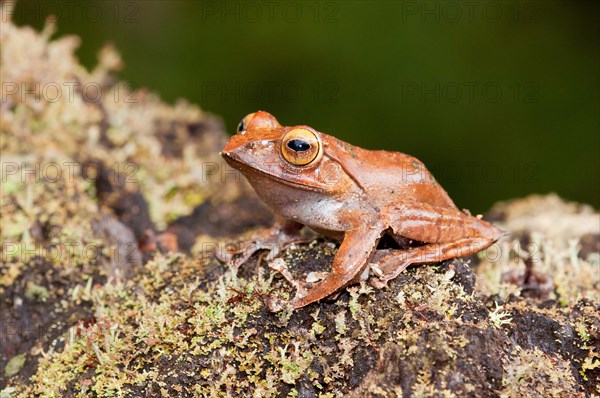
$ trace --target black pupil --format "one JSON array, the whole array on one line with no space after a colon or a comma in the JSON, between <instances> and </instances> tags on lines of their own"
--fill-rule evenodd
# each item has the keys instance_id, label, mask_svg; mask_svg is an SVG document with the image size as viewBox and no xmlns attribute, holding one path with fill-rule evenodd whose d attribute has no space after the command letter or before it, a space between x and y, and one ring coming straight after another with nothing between
<instances>
[{"instance_id":1,"label":"black pupil","mask_svg":"<svg viewBox=\"0 0 600 398\"><path fill-rule=\"evenodd\" d=\"M242 120L238 125L238 129L237 127L238 132L242 132L244 129L244 121Z\"/></svg>"},{"instance_id":2,"label":"black pupil","mask_svg":"<svg viewBox=\"0 0 600 398\"><path fill-rule=\"evenodd\" d=\"M305 141L298 139L292 139L287 142L287 147L297 152L299 152L306 151L310 149L310 144Z\"/></svg>"}]
</instances>

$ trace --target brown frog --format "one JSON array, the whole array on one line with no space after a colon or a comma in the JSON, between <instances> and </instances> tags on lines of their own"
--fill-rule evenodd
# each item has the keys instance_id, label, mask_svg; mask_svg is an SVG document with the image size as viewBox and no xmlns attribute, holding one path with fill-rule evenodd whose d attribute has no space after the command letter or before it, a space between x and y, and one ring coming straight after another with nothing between
<instances>
[{"instance_id":1,"label":"brown frog","mask_svg":"<svg viewBox=\"0 0 600 398\"><path fill-rule=\"evenodd\" d=\"M275 266L297 289L294 297L288 303L271 298L269 306L274 312L288 306L299 308L328 296L351 284L371 275L371 284L379 288L383 287L411 264L428 263L473 254L489 246L505 234L493 225L458 209L448 195L418 159L402 153L377 150L366 150L349 144L305 125L284 127L269 113L260 111L245 116L236 133L221 152L227 163L241 172L255 189L260 198L279 216L274 226L258 233L250 239L242 256L237 258L236 265L243 263L254 252L261 249L271 249L271 258L290 243L300 240L299 232L305 226L323 235L341 241L330 272L319 281L312 283L295 279L281 263ZM383 235L391 236L403 249L376 250ZM236 251L218 255L224 261L231 261Z\"/></svg>"}]
</instances>

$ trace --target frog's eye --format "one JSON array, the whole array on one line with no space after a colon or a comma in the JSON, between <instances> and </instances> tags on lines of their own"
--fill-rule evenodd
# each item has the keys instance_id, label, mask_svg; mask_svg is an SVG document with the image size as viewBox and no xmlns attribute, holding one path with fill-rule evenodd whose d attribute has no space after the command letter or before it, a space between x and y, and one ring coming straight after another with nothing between
<instances>
[{"instance_id":1,"label":"frog's eye","mask_svg":"<svg viewBox=\"0 0 600 398\"><path fill-rule=\"evenodd\" d=\"M322 153L321 142L315 133L307 129L301 128L297 128L286 133L282 140L282 145L281 149L283 157L291 164L297 166L305 166L315 161Z\"/></svg>"},{"instance_id":2,"label":"frog's eye","mask_svg":"<svg viewBox=\"0 0 600 398\"><path fill-rule=\"evenodd\" d=\"M251 115L247 115L240 121L237 127L237 133L240 134L244 134L247 128L247 127L249 120L248 120Z\"/></svg>"},{"instance_id":3,"label":"frog's eye","mask_svg":"<svg viewBox=\"0 0 600 398\"><path fill-rule=\"evenodd\" d=\"M266 112L262 111L258 111L247 115L241 120L237 127L237 134L245 134L247 130L272 129L281 127L277 120L270 114Z\"/></svg>"}]
</instances>

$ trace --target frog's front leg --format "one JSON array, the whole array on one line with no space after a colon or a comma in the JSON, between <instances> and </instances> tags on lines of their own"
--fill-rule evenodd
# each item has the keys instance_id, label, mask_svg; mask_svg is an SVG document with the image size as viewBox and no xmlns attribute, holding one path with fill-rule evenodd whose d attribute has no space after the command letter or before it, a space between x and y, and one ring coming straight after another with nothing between
<instances>
[{"instance_id":1,"label":"frog's front leg","mask_svg":"<svg viewBox=\"0 0 600 398\"><path fill-rule=\"evenodd\" d=\"M388 281L395 278L411 264L437 262L451 258L462 257L475 253L489 246L506 233L487 222L459 211L458 209L438 207L420 203L402 204L391 205L383 211L384 218L392 230L394 234L425 243L424 245L405 250L389 250L384 253L375 255L370 266L377 279L371 279L371 284L379 288L384 287Z\"/></svg>"},{"instance_id":2,"label":"frog's front leg","mask_svg":"<svg viewBox=\"0 0 600 398\"><path fill-rule=\"evenodd\" d=\"M295 297L290 302L284 302L276 298L270 298L268 302L270 311L281 311L286 305L295 309L302 307L326 297L332 294L356 280L368 265L384 229L383 223L360 219L360 224L345 232L343 240L333 261L331 272L319 282L312 286L297 290Z\"/></svg>"},{"instance_id":3,"label":"frog's front leg","mask_svg":"<svg viewBox=\"0 0 600 398\"><path fill-rule=\"evenodd\" d=\"M275 224L271 227L257 232L249 238L225 247L216 248L215 255L221 262L230 264L236 269L250 258L255 252L266 249L270 251L267 260L273 259L284 249L288 246L293 243L301 242L305 240L300 234L300 230L304 227L302 224L281 218L277 218Z\"/></svg>"}]
</instances>

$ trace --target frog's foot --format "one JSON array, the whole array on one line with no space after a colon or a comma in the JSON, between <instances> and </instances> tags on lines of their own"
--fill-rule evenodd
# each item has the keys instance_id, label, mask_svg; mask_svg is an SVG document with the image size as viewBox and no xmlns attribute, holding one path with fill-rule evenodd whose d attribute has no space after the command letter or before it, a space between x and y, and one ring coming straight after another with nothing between
<instances>
[{"instance_id":1,"label":"frog's foot","mask_svg":"<svg viewBox=\"0 0 600 398\"><path fill-rule=\"evenodd\" d=\"M304 306L305 299L310 293L310 289L307 289L305 284L299 281L289 281L297 288L296 292L294 296L291 300L284 300L279 297L275 295L269 296L267 300L267 305L268 309L272 312L277 312L281 311L285 309L296 309Z\"/></svg>"},{"instance_id":2,"label":"frog's foot","mask_svg":"<svg viewBox=\"0 0 600 398\"><path fill-rule=\"evenodd\" d=\"M273 227L260 231L253 235L250 239L241 241L224 247L220 246L215 251L215 255L221 262L232 265L236 269L243 264L256 252L260 250L270 250L265 260L269 261L276 257L280 252L293 243L297 243L304 242L306 239L300 235L300 230L302 225L295 223L286 223L284 224L276 223Z\"/></svg>"},{"instance_id":3,"label":"frog's foot","mask_svg":"<svg viewBox=\"0 0 600 398\"><path fill-rule=\"evenodd\" d=\"M296 290L296 294L305 295L307 283L293 277L289 269L285 263L280 257L269 262L269 267L274 270L280 273Z\"/></svg>"},{"instance_id":4,"label":"frog's foot","mask_svg":"<svg viewBox=\"0 0 600 398\"><path fill-rule=\"evenodd\" d=\"M315 294L313 285L329 277L330 273L326 272L311 272L307 275L305 280L301 280L293 277L288 267L282 259L278 258L269 263L270 268L280 273L296 290L294 297L290 301L283 300L275 296L270 296L267 301L268 311L277 312L286 308L295 309L302 307L315 300L311 297ZM319 298L334 297L342 292L339 290L334 290L327 293L319 293Z\"/></svg>"},{"instance_id":5,"label":"frog's foot","mask_svg":"<svg viewBox=\"0 0 600 398\"><path fill-rule=\"evenodd\" d=\"M294 298L290 301L285 301L273 296L269 297L267 304L268 304L269 310L275 312L280 311L287 306L294 308L296 303L303 298L306 297L310 289L310 285L318 282L326 278L330 274L326 272L311 272L307 274L304 280L300 279L294 277L285 263L282 258L277 258L268 263L270 268L280 273L296 290ZM336 294L340 292L335 292L332 296Z\"/></svg>"},{"instance_id":6,"label":"frog's foot","mask_svg":"<svg viewBox=\"0 0 600 398\"><path fill-rule=\"evenodd\" d=\"M377 250L373 256L369 265L369 284L378 289L384 288L389 280L393 279L408 267L409 263L399 255L403 250L386 249L384 250Z\"/></svg>"}]
</instances>

